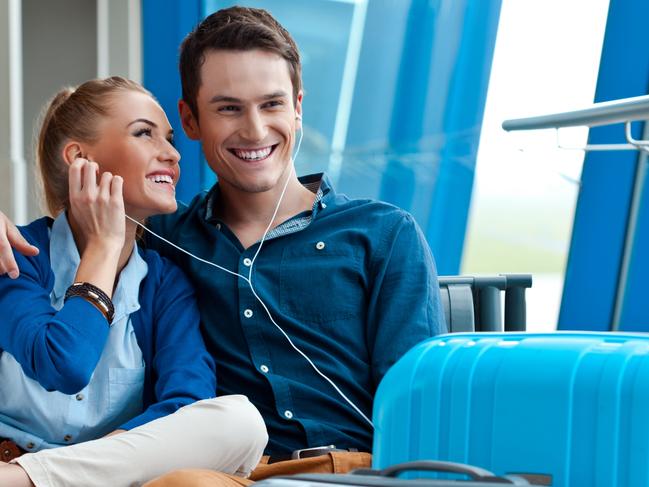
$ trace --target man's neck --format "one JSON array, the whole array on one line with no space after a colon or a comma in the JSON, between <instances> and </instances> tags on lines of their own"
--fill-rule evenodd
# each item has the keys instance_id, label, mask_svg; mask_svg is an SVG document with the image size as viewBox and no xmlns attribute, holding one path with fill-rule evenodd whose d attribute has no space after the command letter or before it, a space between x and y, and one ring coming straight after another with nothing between
<instances>
[{"instance_id":1,"label":"man's neck","mask_svg":"<svg viewBox=\"0 0 649 487\"><path fill-rule=\"evenodd\" d=\"M264 192L250 193L239 190L228 185L220 185L220 199L216 204L216 213L235 234L245 248L260 240L268 226L282 194L283 184L278 184L276 188ZM311 209L316 195L304 187L293 173L290 178L276 216L272 221L271 229L298 214Z\"/></svg>"}]
</instances>

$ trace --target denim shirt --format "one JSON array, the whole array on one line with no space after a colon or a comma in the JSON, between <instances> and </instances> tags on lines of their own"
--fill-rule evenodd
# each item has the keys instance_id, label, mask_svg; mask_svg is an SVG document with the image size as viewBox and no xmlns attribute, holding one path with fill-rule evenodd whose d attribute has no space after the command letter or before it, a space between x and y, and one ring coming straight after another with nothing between
<instances>
[{"instance_id":1,"label":"denim shirt","mask_svg":"<svg viewBox=\"0 0 649 487\"><path fill-rule=\"evenodd\" d=\"M142 393L144 382L144 361L129 316L140 308L138 297L140 284L147 274L147 264L135 250L120 275L113 299L115 314L105 347L88 385L75 394L67 395L57 391L48 391L35 380L27 376L20 365L8 351L0 352L0 437L10 438L27 450L32 451L91 440L107 434L142 411ZM80 261L80 257L65 214L61 214L53 223L50 238L50 258L55 280L51 298L51 306L58 311L62 308L66 290L73 283ZM16 305L30 306L27 301Z\"/></svg>"},{"instance_id":2,"label":"denim shirt","mask_svg":"<svg viewBox=\"0 0 649 487\"><path fill-rule=\"evenodd\" d=\"M296 216L270 232L254 264L251 282L278 325L285 331L295 345L317 365L367 417L371 417L375 389L389 367L419 341L445 331L435 265L425 238L410 214L392 205L372 200L354 200L336 193L326 177L320 174L299 178L303 185L317 194L312 209ZM196 289L206 345L216 362L219 375L218 394L246 394L265 418L270 438L266 454L284 454L296 449L326 445L371 451L372 427L294 350L280 330L272 323L246 281L191 258L156 239L147 237L147 244L176 261L190 277ZM247 277L258 243L245 249L225 223L216 219L214 209L219 203L218 183L209 193L198 195L189 206L182 206L176 214L151 219L151 227L176 244L202 258Z\"/></svg>"}]
</instances>

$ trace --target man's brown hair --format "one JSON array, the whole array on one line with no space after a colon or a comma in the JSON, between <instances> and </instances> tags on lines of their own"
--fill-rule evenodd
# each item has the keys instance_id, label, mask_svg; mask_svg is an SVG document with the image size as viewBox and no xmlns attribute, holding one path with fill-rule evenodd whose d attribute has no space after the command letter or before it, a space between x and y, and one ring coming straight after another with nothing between
<instances>
[{"instance_id":1,"label":"man's brown hair","mask_svg":"<svg viewBox=\"0 0 649 487\"><path fill-rule=\"evenodd\" d=\"M297 45L290 35L266 10L236 6L220 10L207 17L191 32L183 40L180 53L180 70L183 98L198 121L197 96L201 82L200 71L205 59L205 52L211 50L236 50L245 51L258 49L275 53L287 61L293 88L293 99L296 104L298 94L302 87L301 76L301 64Z\"/></svg>"}]
</instances>

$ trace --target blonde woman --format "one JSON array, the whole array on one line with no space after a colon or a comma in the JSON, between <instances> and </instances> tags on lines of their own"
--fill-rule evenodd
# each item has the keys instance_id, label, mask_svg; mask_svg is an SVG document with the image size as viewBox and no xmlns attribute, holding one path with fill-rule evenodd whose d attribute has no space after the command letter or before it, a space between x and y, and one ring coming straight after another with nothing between
<instances>
[{"instance_id":1,"label":"blonde woman","mask_svg":"<svg viewBox=\"0 0 649 487\"><path fill-rule=\"evenodd\" d=\"M151 215L176 211L175 189L180 173L178 153L173 145L173 132L162 109L149 92L133 81L115 77L90 81L57 94L46 109L38 141L37 158L49 215L20 229L39 254L33 257L15 254L21 271L18 280L0 276L0 453L0 485L52 486L59 485L136 485L172 469L188 467L215 469L246 476L257 463L268 438L258 411L242 396L215 397L214 361L206 351L198 327L199 318L191 285L179 269L156 253L136 246L137 225L124 215L141 222Z\"/></svg>"}]
</instances>

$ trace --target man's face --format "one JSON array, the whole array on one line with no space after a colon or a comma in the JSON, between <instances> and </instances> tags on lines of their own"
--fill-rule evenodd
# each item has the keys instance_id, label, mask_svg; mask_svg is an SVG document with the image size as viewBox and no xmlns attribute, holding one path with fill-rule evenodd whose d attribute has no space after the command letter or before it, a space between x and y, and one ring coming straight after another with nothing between
<instances>
[{"instance_id":1,"label":"man's face","mask_svg":"<svg viewBox=\"0 0 649 487\"><path fill-rule=\"evenodd\" d=\"M234 190L249 193L265 192L277 187L290 165L296 130L300 127L297 116L301 114L301 92L298 97L297 106L293 103L293 88L286 60L273 53L259 50L244 51L214 50L206 52L205 61L201 68L201 83L196 100L198 122L193 116L184 101L180 102L181 118L186 132L193 139L200 139L205 157L212 170L217 173L220 184Z\"/></svg>"}]
</instances>

